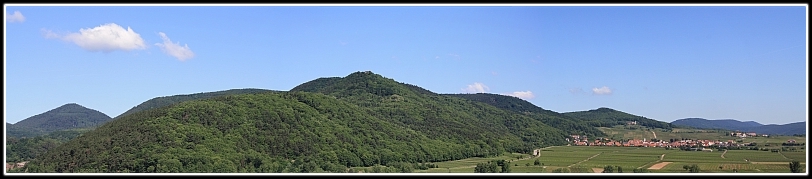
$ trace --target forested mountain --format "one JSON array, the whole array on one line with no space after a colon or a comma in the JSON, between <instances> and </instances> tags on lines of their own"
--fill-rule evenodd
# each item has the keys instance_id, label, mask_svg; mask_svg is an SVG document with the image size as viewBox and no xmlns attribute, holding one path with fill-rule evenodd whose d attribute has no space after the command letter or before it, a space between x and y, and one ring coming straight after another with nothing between
<instances>
[{"instance_id":1,"label":"forested mountain","mask_svg":"<svg viewBox=\"0 0 812 179\"><path fill-rule=\"evenodd\" d=\"M108 122L111 118L105 114L95 110L73 103L69 103L48 111L25 119L11 125L7 125L7 136L21 137L26 136L30 137L47 134L54 131L61 130L92 127Z\"/></svg>"},{"instance_id":2,"label":"forested mountain","mask_svg":"<svg viewBox=\"0 0 812 179\"><path fill-rule=\"evenodd\" d=\"M356 72L342 78L326 78L314 80L285 92L230 95L186 101L171 105L149 109L121 116L50 151L26 165L29 172L322 172L343 172L350 166L397 165L405 163L433 162L494 155L504 152L531 152L534 148L565 144L564 138L573 131L563 131L549 126L534 118L479 102L436 94L416 86L400 83L370 72Z\"/></svg>"},{"instance_id":3,"label":"forested mountain","mask_svg":"<svg viewBox=\"0 0 812 179\"><path fill-rule=\"evenodd\" d=\"M247 88L245 89L233 89L221 91L210 92L190 94L178 95L159 97L154 98L146 101L128 110L116 117L116 118L140 111L156 108L167 106L181 102L200 99L204 99L222 95L239 94L261 93L264 92L273 92L273 90Z\"/></svg>"},{"instance_id":4,"label":"forested mountain","mask_svg":"<svg viewBox=\"0 0 812 179\"><path fill-rule=\"evenodd\" d=\"M612 109L603 107L597 109L585 111L571 112L563 113L563 114L577 118L583 119L588 124L592 126L599 127L611 127L615 125L624 125L628 122L636 121L638 125L655 128L672 129L672 125L668 123L630 114Z\"/></svg>"},{"instance_id":5,"label":"forested mountain","mask_svg":"<svg viewBox=\"0 0 812 179\"><path fill-rule=\"evenodd\" d=\"M74 128L76 129L59 130L43 135L28 137L22 137L6 136L6 162L15 162L29 161L51 149L52 149L80 135L85 132L92 130L92 128Z\"/></svg>"},{"instance_id":6,"label":"forested mountain","mask_svg":"<svg viewBox=\"0 0 812 179\"><path fill-rule=\"evenodd\" d=\"M544 109L522 99L516 97L496 94L484 93L477 93L475 94L443 94L443 95L463 98L474 101L482 102L496 107L530 116L532 118L540 120L546 124L561 130L570 131L574 134L593 136L605 136L605 133L592 126L590 126L581 119L579 119L549 110Z\"/></svg>"},{"instance_id":7,"label":"forested mountain","mask_svg":"<svg viewBox=\"0 0 812 179\"><path fill-rule=\"evenodd\" d=\"M679 119L671 122L672 125L693 127L693 128L714 129L742 130L748 128L762 126L760 123L752 121L742 122L737 120L729 119L711 120L700 118L686 118L684 119Z\"/></svg>"},{"instance_id":8,"label":"forested mountain","mask_svg":"<svg viewBox=\"0 0 812 179\"><path fill-rule=\"evenodd\" d=\"M783 135L795 135L799 134L802 135L806 135L806 129L807 125L806 122L797 122L793 123L778 125L773 124L754 127L747 129L741 131L755 132L759 134Z\"/></svg>"},{"instance_id":9,"label":"forested mountain","mask_svg":"<svg viewBox=\"0 0 812 179\"><path fill-rule=\"evenodd\" d=\"M764 125L757 122L751 121L744 122L732 119L711 120L700 118L684 118L686 119L681 119L671 122L672 125L693 127L693 128L716 129L736 130L744 132L754 132L760 134L784 135L806 134L806 122L800 122L778 125L774 124Z\"/></svg>"}]
</instances>

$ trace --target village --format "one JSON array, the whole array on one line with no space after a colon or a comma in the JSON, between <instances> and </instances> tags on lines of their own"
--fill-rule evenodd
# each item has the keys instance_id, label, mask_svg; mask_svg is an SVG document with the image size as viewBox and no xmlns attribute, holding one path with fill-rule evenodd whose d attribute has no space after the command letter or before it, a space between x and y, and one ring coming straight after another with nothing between
<instances>
[{"instance_id":1,"label":"village","mask_svg":"<svg viewBox=\"0 0 812 179\"><path fill-rule=\"evenodd\" d=\"M568 138L566 140L573 143L569 145L584 146L608 146L631 147L659 147L670 148L691 147L695 149L695 150L708 151L712 152L714 150L703 147L711 147L746 146L750 143L738 143L733 140L722 141L720 140L693 140L689 139L683 140L672 140L645 139L647 138L639 139L633 139L625 141L617 141L606 138L601 138L590 141L586 135L571 135L572 139ZM742 137L740 138L759 136L756 132L736 132L731 132L729 136ZM767 137L770 135L762 134L761 137ZM636 121L634 122L630 122L631 125L635 125ZM787 143L793 143L796 141L792 140Z\"/></svg>"}]
</instances>

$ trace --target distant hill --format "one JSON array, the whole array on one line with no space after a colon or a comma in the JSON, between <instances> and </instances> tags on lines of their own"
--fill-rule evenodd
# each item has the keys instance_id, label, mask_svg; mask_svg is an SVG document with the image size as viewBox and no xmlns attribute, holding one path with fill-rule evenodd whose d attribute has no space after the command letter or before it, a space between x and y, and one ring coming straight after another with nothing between
<instances>
[{"instance_id":1,"label":"distant hill","mask_svg":"<svg viewBox=\"0 0 812 179\"><path fill-rule=\"evenodd\" d=\"M73 103L69 103L48 111L25 119L11 125L7 125L7 135L16 137L27 136L34 136L46 134L54 131L81 128L94 127L109 121L112 118L105 114L95 110Z\"/></svg>"},{"instance_id":2,"label":"distant hill","mask_svg":"<svg viewBox=\"0 0 812 179\"><path fill-rule=\"evenodd\" d=\"M711 120L700 118L687 118L683 119L679 119L670 123L679 126L686 126L695 128L710 129L715 129L738 130L744 132L754 132L762 134L785 135L802 134L806 134L806 122L801 122L779 125L772 124L770 125L764 125L757 122L751 121L744 122L732 119Z\"/></svg>"},{"instance_id":3,"label":"distant hill","mask_svg":"<svg viewBox=\"0 0 812 179\"><path fill-rule=\"evenodd\" d=\"M671 129L674 127L668 123L634 115L608 108L603 107L597 109L585 111L571 112L563 113L563 114L582 119L588 124L595 127L612 127L616 125L623 125L628 122L632 122L636 121L637 125L655 128Z\"/></svg>"},{"instance_id":4,"label":"distant hill","mask_svg":"<svg viewBox=\"0 0 812 179\"><path fill-rule=\"evenodd\" d=\"M274 90L260 89L247 88L245 89L233 89L221 91L210 92L190 94L176 95L171 96L157 97L146 101L128 110L116 117L117 118L133 113L146 110L151 109L162 107L174 104L181 102L200 99L204 99L222 95L241 94L247 94L267 92L274 92Z\"/></svg>"}]
</instances>

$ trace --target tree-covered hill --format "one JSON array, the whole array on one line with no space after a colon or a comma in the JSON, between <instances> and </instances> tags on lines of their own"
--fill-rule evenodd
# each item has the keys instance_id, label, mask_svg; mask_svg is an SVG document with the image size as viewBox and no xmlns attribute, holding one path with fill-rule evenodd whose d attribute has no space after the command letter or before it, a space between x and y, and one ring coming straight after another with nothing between
<instances>
[{"instance_id":1,"label":"tree-covered hill","mask_svg":"<svg viewBox=\"0 0 812 179\"><path fill-rule=\"evenodd\" d=\"M273 90L247 88L245 89L233 89L221 91L210 92L190 94L178 95L159 97L154 98L146 101L128 110L116 117L116 118L137 112L145 110L167 106L181 102L200 99L204 99L218 96L234 94L248 94L252 93L273 92Z\"/></svg>"},{"instance_id":2,"label":"tree-covered hill","mask_svg":"<svg viewBox=\"0 0 812 179\"><path fill-rule=\"evenodd\" d=\"M549 126L536 119L479 102L453 97L439 95L368 72L358 72L317 87L297 87L289 92L240 94L185 101L172 105L145 110L122 116L49 151L25 165L29 172L283 172L345 172L346 167L446 161L474 157L492 156L504 152L531 152L534 148L565 144L564 138L570 133Z\"/></svg>"},{"instance_id":3,"label":"tree-covered hill","mask_svg":"<svg viewBox=\"0 0 812 179\"><path fill-rule=\"evenodd\" d=\"M672 124L647 118L641 116L637 116L627 113L608 108L601 107L597 109L585 111L571 112L563 113L563 114L582 119L588 124L592 126L599 127L611 127L615 125L624 125L628 122L636 121L637 125L655 128L672 129Z\"/></svg>"},{"instance_id":4,"label":"tree-covered hill","mask_svg":"<svg viewBox=\"0 0 812 179\"><path fill-rule=\"evenodd\" d=\"M686 126L695 128L710 129L717 129L736 130L744 132L754 132L759 134L782 135L787 135L806 134L806 122L800 122L785 124L775 124L765 125L752 121L748 121L744 122L733 119L727 119L711 120L700 118L686 118L673 121L671 124L677 126Z\"/></svg>"},{"instance_id":5,"label":"tree-covered hill","mask_svg":"<svg viewBox=\"0 0 812 179\"><path fill-rule=\"evenodd\" d=\"M7 125L7 135L17 137L30 137L47 134L54 131L61 130L92 127L108 122L111 118L105 114L95 110L73 103L69 103L48 111L25 119L11 125Z\"/></svg>"},{"instance_id":6,"label":"tree-covered hill","mask_svg":"<svg viewBox=\"0 0 812 179\"><path fill-rule=\"evenodd\" d=\"M566 131L570 131L574 134L593 136L605 136L605 134L596 128L587 124L583 120L579 119L539 107L525 100L516 97L496 94L484 93L478 93L474 94L442 94L448 96L464 98L469 100L481 102L494 106L498 108L523 114L539 120L552 127Z\"/></svg>"},{"instance_id":7,"label":"tree-covered hill","mask_svg":"<svg viewBox=\"0 0 812 179\"><path fill-rule=\"evenodd\" d=\"M718 129L737 130L754 127L761 126L763 125L754 121L742 122L737 120L731 119L710 120L701 118L685 118L683 119L679 119L671 122L672 125L679 126L686 126L695 128L710 129Z\"/></svg>"}]
</instances>

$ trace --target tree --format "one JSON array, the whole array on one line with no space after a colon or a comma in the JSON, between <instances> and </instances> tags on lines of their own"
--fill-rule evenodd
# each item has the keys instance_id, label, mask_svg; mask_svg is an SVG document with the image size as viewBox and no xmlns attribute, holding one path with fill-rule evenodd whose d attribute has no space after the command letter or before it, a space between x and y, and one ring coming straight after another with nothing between
<instances>
[{"instance_id":1,"label":"tree","mask_svg":"<svg viewBox=\"0 0 812 179\"><path fill-rule=\"evenodd\" d=\"M699 173L700 171L699 167L697 166L699 165L693 164L694 165L690 166L689 171L691 173Z\"/></svg>"},{"instance_id":2,"label":"tree","mask_svg":"<svg viewBox=\"0 0 812 179\"><path fill-rule=\"evenodd\" d=\"M798 161L793 161L789 163L790 172L795 173L800 173L801 171L800 165Z\"/></svg>"},{"instance_id":3,"label":"tree","mask_svg":"<svg viewBox=\"0 0 812 179\"><path fill-rule=\"evenodd\" d=\"M614 167L610 166L605 166L603 172L601 173L613 173Z\"/></svg>"},{"instance_id":4,"label":"tree","mask_svg":"<svg viewBox=\"0 0 812 179\"><path fill-rule=\"evenodd\" d=\"M539 159L536 159L533 164L534 165L540 165L540 163Z\"/></svg>"},{"instance_id":5,"label":"tree","mask_svg":"<svg viewBox=\"0 0 812 179\"><path fill-rule=\"evenodd\" d=\"M617 173L623 173L622 167L620 166L616 166L617 168Z\"/></svg>"}]
</instances>

